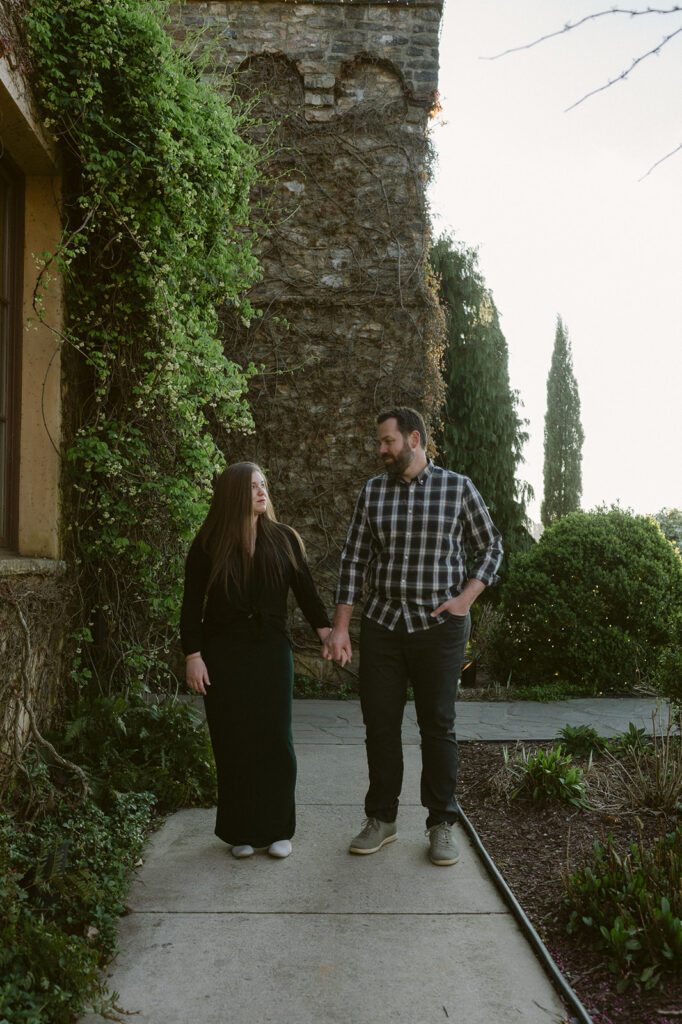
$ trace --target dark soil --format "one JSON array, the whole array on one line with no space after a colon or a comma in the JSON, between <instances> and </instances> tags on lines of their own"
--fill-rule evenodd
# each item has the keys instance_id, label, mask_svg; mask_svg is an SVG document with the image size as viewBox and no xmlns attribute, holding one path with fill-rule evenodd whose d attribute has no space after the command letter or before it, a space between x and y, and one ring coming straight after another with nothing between
<instances>
[{"instance_id":1,"label":"dark soil","mask_svg":"<svg viewBox=\"0 0 682 1024\"><path fill-rule=\"evenodd\" d=\"M571 805L555 804L543 808L490 795L488 781L503 765L503 743L460 743L459 798L463 809L504 878L565 977L596 1024L679 1024L682 1019L682 970L665 988L645 991L632 984L623 995L616 992L618 977L609 971L606 952L591 950L584 937L568 935L566 928L569 912L564 903L563 877L568 863L573 871L590 860L594 841L612 835L615 843L626 853L632 840L643 839L647 844L664 832L672 832L680 820L657 813L627 810L611 813L578 809Z\"/></svg>"}]
</instances>

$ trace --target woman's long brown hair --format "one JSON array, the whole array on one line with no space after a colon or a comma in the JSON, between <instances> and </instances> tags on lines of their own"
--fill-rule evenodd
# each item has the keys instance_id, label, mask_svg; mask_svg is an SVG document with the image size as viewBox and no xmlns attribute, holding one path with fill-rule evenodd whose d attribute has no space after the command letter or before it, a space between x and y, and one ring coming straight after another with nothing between
<instances>
[{"instance_id":1,"label":"woman's long brown hair","mask_svg":"<svg viewBox=\"0 0 682 1024\"><path fill-rule=\"evenodd\" d=\"M263 473L257 464L250 462L240 462L229 465L217 479L209 512L199 531L198 538L212 560L208 588L220 577L226 588L233 584L239 593L243 593L253 566L251 551L252 532L252 477L254 472ZM267 581L283 583L288 566L298 567L305 554L302 540L292 528L285 530L278 522L267 488L267 507L258 519L257 538L260 561ZM296 552L288 535L289 529L300 547Z\"/></svg>"}]
</instances>

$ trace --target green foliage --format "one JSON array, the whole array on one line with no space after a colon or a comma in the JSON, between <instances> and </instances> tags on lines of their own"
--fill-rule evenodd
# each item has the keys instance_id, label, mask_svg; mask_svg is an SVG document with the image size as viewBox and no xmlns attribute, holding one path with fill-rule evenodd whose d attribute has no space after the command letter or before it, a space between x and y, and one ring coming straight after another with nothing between
<instances>
[{"instance_id":1,"label":"green foliage","mask_svg":"<svg viewBox=\"0 0 682 1024\"><path fill-rule=\"evenodd\" d=\"M28 756L24 766L34 792L37 786L51 801L37 820L21 824L19 814L0 813L0 1019L19 1024L68 1024L90 1006L104 1010L110 1004L99 969L115 949L116 920L123 911L129 876L142 851L154 801L152 794L114 794L107 812L90 799L77 809L51 786L40 765Z\"/></svg>"},{"instance_id":2,"label":"green foliage","mask_svg":"<svg viewBox=\"0 0 682 1024\"><path fill-rule=\"evenodd\" d=\"M430 262L439 280L439 299L446 312L445 386L446 390L442 437L438 438L445 465L471 478L489 506L494 522L502 534L506 551L523 550L531 543L526 527L526 501L533 496L531 487L515 478L527 434L524 430L525 421L520 418L518 393L510 389L507 344L500 328L497 310L477 265L477 252L443 235L430 250Z\"/></svg>"},{"instance_id":3,"label":"green foliage","mask_svg":"<svg viewBox=\"0 0 682 1024\"><path fill-rule=\"evenodd\" d=\"M682 741L673 716L670 712L667 723L661 728L655 717L652 721L653 736L648 740L632 735L628 738L629 750L617 746L615 756L620 758L616 766L620 771L623 784L631 806L638 808L647 808L672 814L682 810Z\"/></svg>"},{"instance_id":4,"label":"green foliage","mask_svg":"<svg viewBox=\"0 0 682 1024\"><path fill-rule=\"evenodd\" d=\"M538 544L517 559L502 594L503 625L494 640L493 659L496 677L505 680L512 671L512 682L530 685L567 684L590 693L626 692L640 682L655 683L665 692L660 666L668 652L675 658L675 629L682 611L682 562L651 520L615 508L590 513L574 512L546 530Z\"/></svg>"},{"instance_id":5,"label":"green foliage","mask_svg":"<svg viewBox=\"0 0 682 1024\"><path fill-rule=\"evenodd\" d=\"M582 490L582 478L581 469L584 434L580 421L580 402L577 383L573 371L571 348L566 328L558 316L551 365L547 382L547 404L544 433L544 494L541 510L541 519L544 526L548 527L564 516L579 509Z\"/></svg>"},{"instance_id":6,"label":"green foliage","mask_svg":"<svg viewBox=\"0 0 682 1024\"><path fill-rule=\"evenodd\" d=\"M605 845L595 842L592 861L568 877L566 900L572 909L568 927L570 933L587 935L597 947L608 951L610 969L621 976L617 986L620 992L633 980L647 988L657 987L666 976L680 971L682 964L682 827L678 827L676 831L660 838L650 850L633 841L628 855L619 855L610 836Z\"/></svg>"},{"instance_id":7,"label":"green foliage","mask_svg":"<svg viewBox=\"0 0 682 1024\"><path fill-rule=\"evenodd\" d=\"M661 653L655 677L655 682L661 694L665 695L677 704L678 708L682 705L682 614L677 614L671 626L670 633L670 642Z\"/></svg>"},{"instance_id":8,"label":"green foliage","mask_svg":"<svg viewBox=\"0 0 682 1024\"><path fill-rule=\"evenodd\" d=\"M225 357L219 333L218 306L228 303L247 322L254 312L242 295L260 274L248 231L249 190L256 177L257 151L240 136L246 119L232 109L218 88L203 82L201 72L165 30L168 3L158 0L33 0L25 14L25 27L44 124L61 145L65 158L65 234L57 253L44 255L43 289L54 266L64 277L68 322L60 337L70 394L66 458L73 549L82 597L82 622L75 635L78 648L74 671L80 684L92 680L102 692L123 692L167 677L168 650L177 628L184 546L201 521L212 476L225 462L213 436L236 427L250 429L251 420L245 397L248 373ZM40 288L35 298L38 315L44 318Z\"/></svg>"},{"instance_id":9,"label":"green foliage","mask_svg":"<svg viewBox=\"0 0 682 1024\"><path fill-rule=\"evenodd\" d=\"M538 803L558 801L580 806L585 804L585 792L582 769L572 763L572 755L563 753L561 745L548 750L540 749L533 753L524 752L518 760L509 763L509 769L519 782L511 797L525 799Z\"/></svg>"},{"instance_id":10,"label":"green foliage","mask_svg":"<svg viewBox=\"0 0 682 1024\"><path fill-rule=\"evenodd\" d=\"M584 724L575 727L568 724L558 731L562 747L568 753L574 756L587 757L597 755L603 751L607 745L607 740L599 735L594 727Z\"/></svg>"},{"instance_id":11,"label":"green foliage","mask_svg":"<svg viewBox=\"0 0 682 1024\"><path fill-rule=\"evenodd\" d=\"M104 1011L111 1003L99 970L115 950L117 919L123 911L130 873L139 859L154 809L163 812L182 806L215 802L215 782L211 752L205 725L190 703L146 703L140 698L102 697L88 702L81 700L63 738L54 738L61 751L84 767L91 789L84 802L79 804L63 767L46 762L30 751L7 795L6 811L0 813L0 998L0 1021L35 1024L45 1021L68 1024L91 1004Z\"/></svg>"},{"instance_id":12,"label":"green foliage","mask_svg":"<svg viewBox=\"0 0 682 1024\"><path fill-rule=\"evenodd\" d=\"M205 725L193 706L186 702L150 703L139 697L124 698L109 696L79 702L60 745L61 753L84 768L94 793L105 806L117 791L148 791L154 794L160 813L180 806L211 805L216 800L214 761Z\"/></svg>"},{"instance_id":13,"label":"green foliage","mask_svg":"<svg viewBox=\"0 0 682 1024\"><path fill-rule=\"evenodd\" d=\"M663 534L677 549L678 553L682 552L682 510L675 508L663 508L652 517L658 524Z\"/></svg>"},{"instance_id":14,"label":"green foliage","mask_svg":"<svg viewBox=\"0 0 682 1024\"><path fill-rule=\"evenodd\" d=\"M556 680L549 683L530 685L511 685L507 688L511 699L527 701L537 701L543 703L549 703L555 701L564 700L583 695L586 691L585 687Z\"/></svg>"},{"instance_id":15,"label":"green foliage","mask_svg":"<svg viewBox=\"0 0 682 1024\"><path fill-rule=\"evenodd\" d=\"M302 674L294 673L293 693L294 699L319 699L358 700L358 690L357 685L343 680L339 682L336 678L330 679L318 679Z\"/></svg>"},{"instance_id":16,"label":"green foliage","mask_svg":"<svg viewBox=\"0 0 682 1024\"><path fill-rule=\"evenodd\" d=\"M651 747L651 739L647 735L645 729L636 727L633 722L629 722L627 730L608 741L608 750L617 757L623 756L629 753L641 751L647 748Z\"/></svg>"}]
</instances>

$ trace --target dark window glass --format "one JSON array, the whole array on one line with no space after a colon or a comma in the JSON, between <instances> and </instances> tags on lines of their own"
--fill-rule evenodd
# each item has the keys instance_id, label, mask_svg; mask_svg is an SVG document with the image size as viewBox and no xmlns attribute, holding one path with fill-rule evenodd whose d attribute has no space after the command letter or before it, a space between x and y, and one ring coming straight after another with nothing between
<instances>
[{"instance_id":1,"label":"dark window glass","mask_svg":"<svg viewBox=\"0 0 682 1024\"><path fill-rule=\"evenodd\" d=\"M4 153L0 159L0 547L12 547L16 545L17 535L20 378L21 368L23 236L23 177Z\"/></svg>"}]
</instances>

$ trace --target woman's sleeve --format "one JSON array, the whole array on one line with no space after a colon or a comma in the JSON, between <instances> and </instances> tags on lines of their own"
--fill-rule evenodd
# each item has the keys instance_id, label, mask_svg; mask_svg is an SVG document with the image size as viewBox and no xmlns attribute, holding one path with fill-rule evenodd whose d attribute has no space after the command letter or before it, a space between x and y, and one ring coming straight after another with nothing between
<instances>
[{"instance_id":1,"label":"woman's sleeve","mask_svg":"<svg viewBox=\"0 0 682 1024\"><path fill-rule=\"evenodd\" d=\"M308 564L295 536L291 534L290 539L295 552L298 558L298 567L292 570L291 586L299 606L304 616L314 630L326 627L331 625L326 609L313 580Z\"/></svg>"},{"instance_id":2,"label":"woman's sleeve","mask_svg":"<svg viewBox=\"0 0 682 1024\"><path fill-rule=\"evenodd\" d=\"M210 571L210 558L196 538L189 549L186 561L184 590L180 618L180 633L182 650L185 655L202 650L202 625L204 604Z\"/></svg>"}]
</instances>

